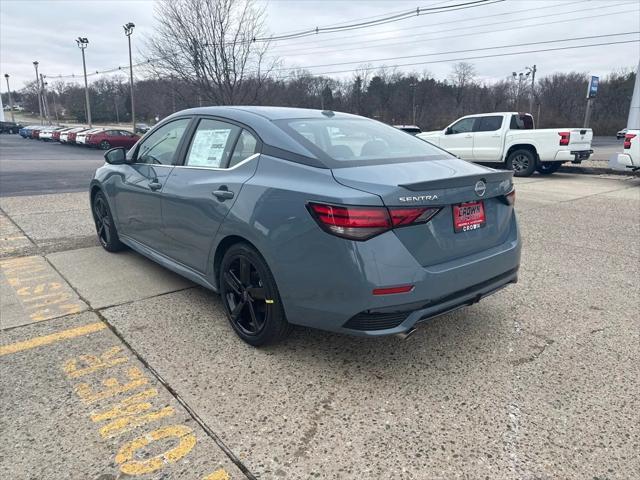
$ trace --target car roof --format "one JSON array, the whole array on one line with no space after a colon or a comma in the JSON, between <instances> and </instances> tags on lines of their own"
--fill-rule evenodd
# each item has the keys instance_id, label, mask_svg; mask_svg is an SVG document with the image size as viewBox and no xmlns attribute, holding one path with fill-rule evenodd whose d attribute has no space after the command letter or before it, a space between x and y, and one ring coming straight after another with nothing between
<instances>
[{"instance_id":1,"label":"car roof","mask_svg":"<svg viewBox=\"0 0 640 480\"><path fill-rule=\"evenodd\" d=\"M182 111L181 113L208 115L218 115L232 119L243 114L250 114L273 120L312 118L360 118L359 116L346 113L323 110L286 107L262 106L213 106L211 107L200 107Z\"/></svg>"},{"instance_id":2,"label":"car roof","mask_svg":"<svg viewBox=\"0 0 640 480\"><path fill-rule=\"evenodd\" d=\"M152 131L168 122L181 117L195 115L212 116L237 122L247 126L257 133L262 141L266 144L275 147L303 156L309 159L316 159L315 164L324 168L323 164L309 150L286 133L276 122L280 120L297 119L310 119L349 118L365 120L361 116L344 113L300 108L261 106L211 106L209 107L200 107L179 111L162 120Z\"/></svg>"}]
</instances>

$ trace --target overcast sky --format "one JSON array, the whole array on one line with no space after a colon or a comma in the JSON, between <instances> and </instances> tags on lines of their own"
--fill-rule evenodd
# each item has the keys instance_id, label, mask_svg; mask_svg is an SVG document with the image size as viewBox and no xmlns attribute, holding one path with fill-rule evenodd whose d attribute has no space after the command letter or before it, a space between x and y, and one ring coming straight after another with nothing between
<instances>
[{"instance_id":1,"label":"overcast sky","mask_svg":"<svg viewBox=\"0 0 640 480\"><path fill-rule=\"evenodd\" d=\"M356 69L360 64L385 65L425 62L574 45L636 40L631 43L570 50L467 60L474 64L479 78L488 81L504 78L516 70L535 64L541 77L556 72L578 71L603 76L614 70L636 68L640 55L639 34L471 52L424 56L407 59L379 60L392 57L421 55L535 42L640 31L640 0L507 0L500 3L451 12L423 16L375 27L273 43L270 52L280 58L286 67L300 67L348 62L353 64L310 68L311 72L320 73ZM142 40L154 32L154 0L134 0L0 0L0 73L11 75L11 89L20 89L24 82L34 79L33 60L40 61L40 72L50 74L82 74L81 54L74 40L79 36L88 36L90 44L86 52L88 72L128 65L127 46L122 25L130 20L136 24L134 36L134 62L145 60ZM367 0L260 0L266 7L266 23L272 35L325 25L349 22L415 8L465 3L471 0L417 0L413 1ZM451 72L452 60L439 63L400 67L402 71L427 72L443 80ZM338 73L334 77L350 77L352 73ZM2 81L2 92L7 85Z\"/></svg>"}]
</instances>

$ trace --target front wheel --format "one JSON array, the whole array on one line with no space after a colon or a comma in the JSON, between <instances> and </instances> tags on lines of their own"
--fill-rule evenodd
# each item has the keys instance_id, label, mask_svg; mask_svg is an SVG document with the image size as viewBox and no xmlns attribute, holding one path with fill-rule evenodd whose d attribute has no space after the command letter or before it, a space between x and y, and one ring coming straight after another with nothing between
<instances>
[{"instance_id":1,"label":"front wheel","mask_svg":"<svg viewBox=\"0 0 640 480\"><path fill-rule=\"evenodd\" d=\"M529 150L522 149L520 150L516 150L509 155L506 161L506 167L514 171L514 176L519 177L527 177L533 174L536 168L536 159L534 154Z\"/></svg>"},{"instance_id":2,"label":"front wheel","mask_svg":"<svg viewBox=\"0 0 640 480\"><path fill-rule=\"evenodd\" d=\"M109 142L105 140L103 140L99 145L100 149L105 150L107 150L111 148L111 146Z\"/></svg>"},{"instance_id":3,"label":"front wheel","mask_svg":"<svg viewBox=\"0 0 640 480\"><path fill-rule=\"evenodd\" d=\"M220 266L219 289L226 313L232 327L239 337L247 343L253 346L259 346L276 343L285 338L290 332L292 327L286 320L275 280L270 270L261 255L253 248L247 244L239 243L230 247L225 253Z\"/></svg>"},{"instance_id":4,"label":"front wheel","mask_svg":"<svg viewBox=\"0 0 640 480\"><path fill-rule=\"evenodd\" d=\"M110 252L115 252L123 249L124 245L119 239L115 225L106 198L102 192L97 192L94 197L92 204L92 211L98 237L100 243L104 249Z\"/></svg>"},{"instance_id":5,"label":"front wheel","mask_svg":"<svg viewBox=\"0 0 640 480\"><path fill-rule=\"evenodd\" d=\"M563 162L540 162L536 168L539 173L543 175L549 175L555 173L561 166Z\"/></svg>"}]
</instances>

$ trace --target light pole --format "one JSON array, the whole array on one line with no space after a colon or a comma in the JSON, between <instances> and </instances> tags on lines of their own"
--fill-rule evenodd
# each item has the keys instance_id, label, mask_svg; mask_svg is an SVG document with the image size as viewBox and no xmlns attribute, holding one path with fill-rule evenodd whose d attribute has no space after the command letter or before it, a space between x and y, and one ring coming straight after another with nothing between
<instances>
[{"instance_id":1,"label":"light pole","mask_svg":"<svg viewBox=\"0 0 640 480\"><path fill-rule=\"evenodd\" d=\"M39 114L41 125L44 125L44 123L42 111L42 101L41 96L40 79L38 73L38 68L39 62L34 60L33 64L35 68L36 78L36 83L38 100Z\"/></svg>"},{"instance_id":2,"label":"light pole","mask_svg":"<svg viewBox=\"0 0 640 480\"><path fill-rule=\"evenodd\" d=\"M525 78L530 77L531 79L531 88L529 100L529 113L533 115L534 102L535 90L535 75L537 71L537 65L523 67L526 70L523 72L513 72L512 74L514 79L519 77L519 81L517 98L519 103L520 92L522 83ZM518 109L518 104L515 108Z\"/></svg>"},{"instance_id":3,"label":"light pole","mask_svg":"<svg viewBox=\"0 0 640 480\"><path fill-rule=\"evenodd\" d=\"M130 22L123 26L126 35L128 40L129 61L130 73L130 86L131 108L131 118L133 133L136 133L135 113L134 90L134 84L132 64L131 37L135 24Z\"/></svg>"},{"instance_id":4,"label":"light pole","mask_svg":"<svg viewBox=\"0 0 640 480\"><path fill-rule=\"evenodd\" d=\"M11 111L11 121L15 124L14 108L12 96L9 84L9 74L5 74L4 76L6 80L9 99L9 103Z\"/></svg>"},{"instance_id":5,"label":"light pole","mask_svg":"<svg viewBox=\"0 0 640 480\"><path fill-rule=\"evenodd\" d=\"M82 52L83 70L84 74L85 94L85 100L86 106L88 127L92 128L92 124L90 104L88 86L86 69L85 54L85 50L87 47L89 42L86 37L78 37L76 40L78 46Z\"/></svg>"},{"instance_id":6,"label":"light pole","mask_svg":"<svg viewBox=\"0 0 640 480\"><path fill-rule=\"evenodd\" d=\"M534 97L535 93L534 87L535 89L535 76L537 69L536 65L531 66L533 67L526 67L527 71L527 75L531 74L531 87L529 107L529 114L530 112L533 116Z\"/></svg>"}]
</instances>

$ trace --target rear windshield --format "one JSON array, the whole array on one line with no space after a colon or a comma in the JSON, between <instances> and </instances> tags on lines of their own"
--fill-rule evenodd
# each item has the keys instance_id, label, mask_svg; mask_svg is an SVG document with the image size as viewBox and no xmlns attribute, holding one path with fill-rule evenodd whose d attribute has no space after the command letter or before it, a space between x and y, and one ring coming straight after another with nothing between
<instances>
[{"instance_id":1,"label":"rear windshield","mask_svg":"<svg viewBox=\"0 0 640 480\"><path fill-rule=\"evenodd\" d=\"M530 115L512 115L510 125L510 129L534 129L533 119Z\"/></svg>"},{"instance_id":2,"label":"rear windshield","mask_svg":"<svg viewBox=\"0 0 640 480\"><path fill-rule=\"evenodd\" d=\"M279 126L313 153L330 168L336 168L363 165L397 163L412 161L421 161L452 156L444 151L422 140L395 128L373 120L362 118L321 118L319 119L291 119L275 121Z\"/></svg>"}]
</instances>

